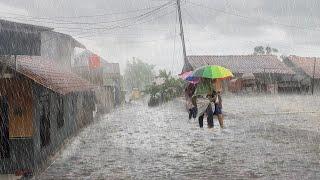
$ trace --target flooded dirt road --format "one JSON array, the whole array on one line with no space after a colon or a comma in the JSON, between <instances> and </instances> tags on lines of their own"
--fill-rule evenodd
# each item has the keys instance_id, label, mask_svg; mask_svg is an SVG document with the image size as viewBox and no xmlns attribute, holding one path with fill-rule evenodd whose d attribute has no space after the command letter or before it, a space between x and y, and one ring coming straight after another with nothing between
<instances>
[{"instance_id":1,"label":"flooded dirt road","mask_svg":"<svg viewBox=\"0 0 320 180\"><path fill-rule=\"evenodd\" d=\"M309 96L271 96L261 97L254 96L250 97L224 97L224 104L226 130L220 130L216 119L214 129L199 129L196 121L188 120L182 100L178 99L160 107L149 108L142 102L137 102L123 107L110 114L105 115L102 119L94 123L79 134L57 157L51 166L36 178L43 179L249 179L253 178L266 179L320 179L320 99Z\"/></svg>"}]
</instances>

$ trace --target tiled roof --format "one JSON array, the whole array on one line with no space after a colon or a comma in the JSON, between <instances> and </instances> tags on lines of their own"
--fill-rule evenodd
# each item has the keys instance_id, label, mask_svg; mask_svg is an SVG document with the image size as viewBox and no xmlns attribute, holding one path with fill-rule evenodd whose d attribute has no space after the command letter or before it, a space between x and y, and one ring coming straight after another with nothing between
<instances>
[{"instance_id":1,"label":"tiled roof","mask_svg":"<svg viewBox=\"0 0 320 180\"><path fill-rule=\"evenodd\" d=\"M214 56L204 55L202 56L188 56L187 58L189 62L193 69L206 65L217 65L225 67L229 69L234 73L267 73L290 74L296 74L275 56L273 55L241 55L219 56Z\"/></svg>"},{"instance_id":2,"label":"tiled roof","mask_svg":"<svg viewBox=\"0 0 320 180\"><path fill-rule=\"evenodd\" d=\"M314 61L314 57L301 57L292 55L288 57L288 60L292 62L295 66L302 69L308 76L313 77ZM315 78L320 79L320 58L316 58L315 71Z\"/></svg>"},{"instance_id":3,"label":"tiled roof","mask_svg":"<svg viewBox=\"0 0 320 180\"><path fill-rule=\"evenodd\" d=\"M17 56L17 61L16 59L17 67L16 71L31 79L37 83L50 89L56 92L64 95L72 92L87 91L96 87L87 81L81 78L75 74L68 70L66 70L61 67L59 67L51 61L46 60L39 56Z\"/></svg>"}]
</instances>

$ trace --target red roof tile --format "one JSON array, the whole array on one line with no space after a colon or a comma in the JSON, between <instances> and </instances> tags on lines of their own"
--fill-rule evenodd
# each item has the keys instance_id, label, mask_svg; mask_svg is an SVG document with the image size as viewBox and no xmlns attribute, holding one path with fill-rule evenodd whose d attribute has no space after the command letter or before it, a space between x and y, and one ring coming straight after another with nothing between
<instances>
[{"instance_id":1,"label":"red roof tile","mask_svg":"<svg viewBox=\"0 0 320 180\"><path fill-rule=\"evenodd\" d=\"M273 55L241 55L219 56L212 56L204 55L202 56L187 56L189 62L194 69L206 65L217 65L225 67L229 69L234 73L267 73L290 74L296 74L275 56Z\"/></svg>"},{"instance_id":2,"label":"red roof tile","mask_svg":"<svg viewBox=\"0 0 320 180\"><path fill-rule=\"evenodd\" d=\"M39 56L17 56L17 72L18 72L31 79L37 83L50 89L56 92L64 95L73 92L83 91L87 91L96 87L87 81L79 77L75 74L70 71L58 66L51 61L46 60Z\"/></svg>"},{"instance_id":3,"label":"red roof tile","mask_svg":"<svg viewBox=\"0 0 320 180\"><path fill-rule=\"evenodd\" d=\"M292 62L296 67L301 68L301 70L305 72L308 76L313 77L314 61L314 57L301 57L292 55L288 57L288 60ZM315 78L320 79L320 58L316 58L315 74Z\"/></svg>"}]
</instances>

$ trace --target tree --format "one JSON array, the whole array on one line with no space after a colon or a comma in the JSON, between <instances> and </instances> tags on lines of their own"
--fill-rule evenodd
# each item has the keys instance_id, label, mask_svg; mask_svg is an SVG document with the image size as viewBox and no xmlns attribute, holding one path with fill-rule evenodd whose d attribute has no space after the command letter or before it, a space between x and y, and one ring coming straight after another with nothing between
<instances>
[{"instance_id":1,"label":"tree","mask_svg":"<svg viewBox=\"0 0 320 180\"><path fill-rule=\"evenodd\" d=\"M254 49L254 54L257 55L261 55L265 54L265 51L263 46L256 46Z\"/></svg>"},{"instance_id":2,"label":"tree","mask_svg":"<svg viewBox=\"0 0 320 180\"><path fill-rule=\"evenodd\" d=\"M124 77L126 85L126 87L128 90L132 90L133 88L137 88L140 90L145 90L146 86L147 86L151 85L153 77L154 77L154 65L151 65L142 61L138 59L133 58L132 62L128 61L127 64L125 71Z\"/></svg>"},{"instance_id":3,"label":"tree","mask_svg":"<svg viewBox=\"0 0 320 180\"><path fill-rule=\"evenodd\" d=\"M273 53L277 53L279 52L278 49L270 47L271 46L265 46L267 47L261 46L256 46L254 49L254 55L265 55L265 54L269 55Z\"/></svg>"}]
</instances>

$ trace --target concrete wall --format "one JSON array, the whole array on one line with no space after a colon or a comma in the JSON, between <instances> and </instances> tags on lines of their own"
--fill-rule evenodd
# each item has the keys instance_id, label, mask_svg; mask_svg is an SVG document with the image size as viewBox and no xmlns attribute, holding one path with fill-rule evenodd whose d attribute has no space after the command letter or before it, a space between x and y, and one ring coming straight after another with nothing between
<instances>
[{"instance_id":1,"label":"concrete wall","mask_svg":"<svg viewBox=\"0 0 320 180\"><path fill-rule=\"evenodd\" d=\"M75 117L76 117L76 125L78 129L79 129L85 126L93 121L93 111L95 111L95 101L94 92L83 92L81 93L77 93L76 96L77 97L75 106L77 109Z\"/></svg>"},{"instance_id":2,"label":"concrete wall","mask_svg":"<svg viewBox=\"0 0 320 180\"><path fill-rule=\"evenodd\" d=\"M112 86L105 86L103 87L99 87L96 91L95 89L95 94L97 101L98 111L101 113L107 113L114 109L115 105L114 91Z\"/></svg>"},{"instance_id":3,"label":"concrete wall","mask_svg":"<svg viewBox=\"0 0 320 180\"><path fill-rule=\"evenodd\" d=\"M39 86L35 84L33 87L34 98L33 100L35 105L34 112L34 117L33 121L35 129L33 140L35 169L40 168L47 163L48 157L54 154L61 146L65 139L66 139L76 132L77 128L76 115L77 112L76 107L76 95L71 95L63 96L64 108L63 106L64 112L63 116L64 118L64 125L59 129L57 125L58 105L58 98L60 95L49 90L43 87ZM40 130L40 123L41 109L43 105L47 106L45 101L48 101L49 105L50 133L50 137L51 141L47 146L41 147Z\"/></svg>"},{"instance_id":4,"label":"concrete wall","mask_svg":"<svg viewBox=\"0 0 320 180\"><path fill-rule=\"evenodd\" d=\"M17 169L31 169L34 167L34 163L33 158L34 158L33 139L31 138L11 138L9 142L10 150L10 158L2 159L0 159L0 174L13 174L15 173Z\"/></svg>"}]
</instances>

